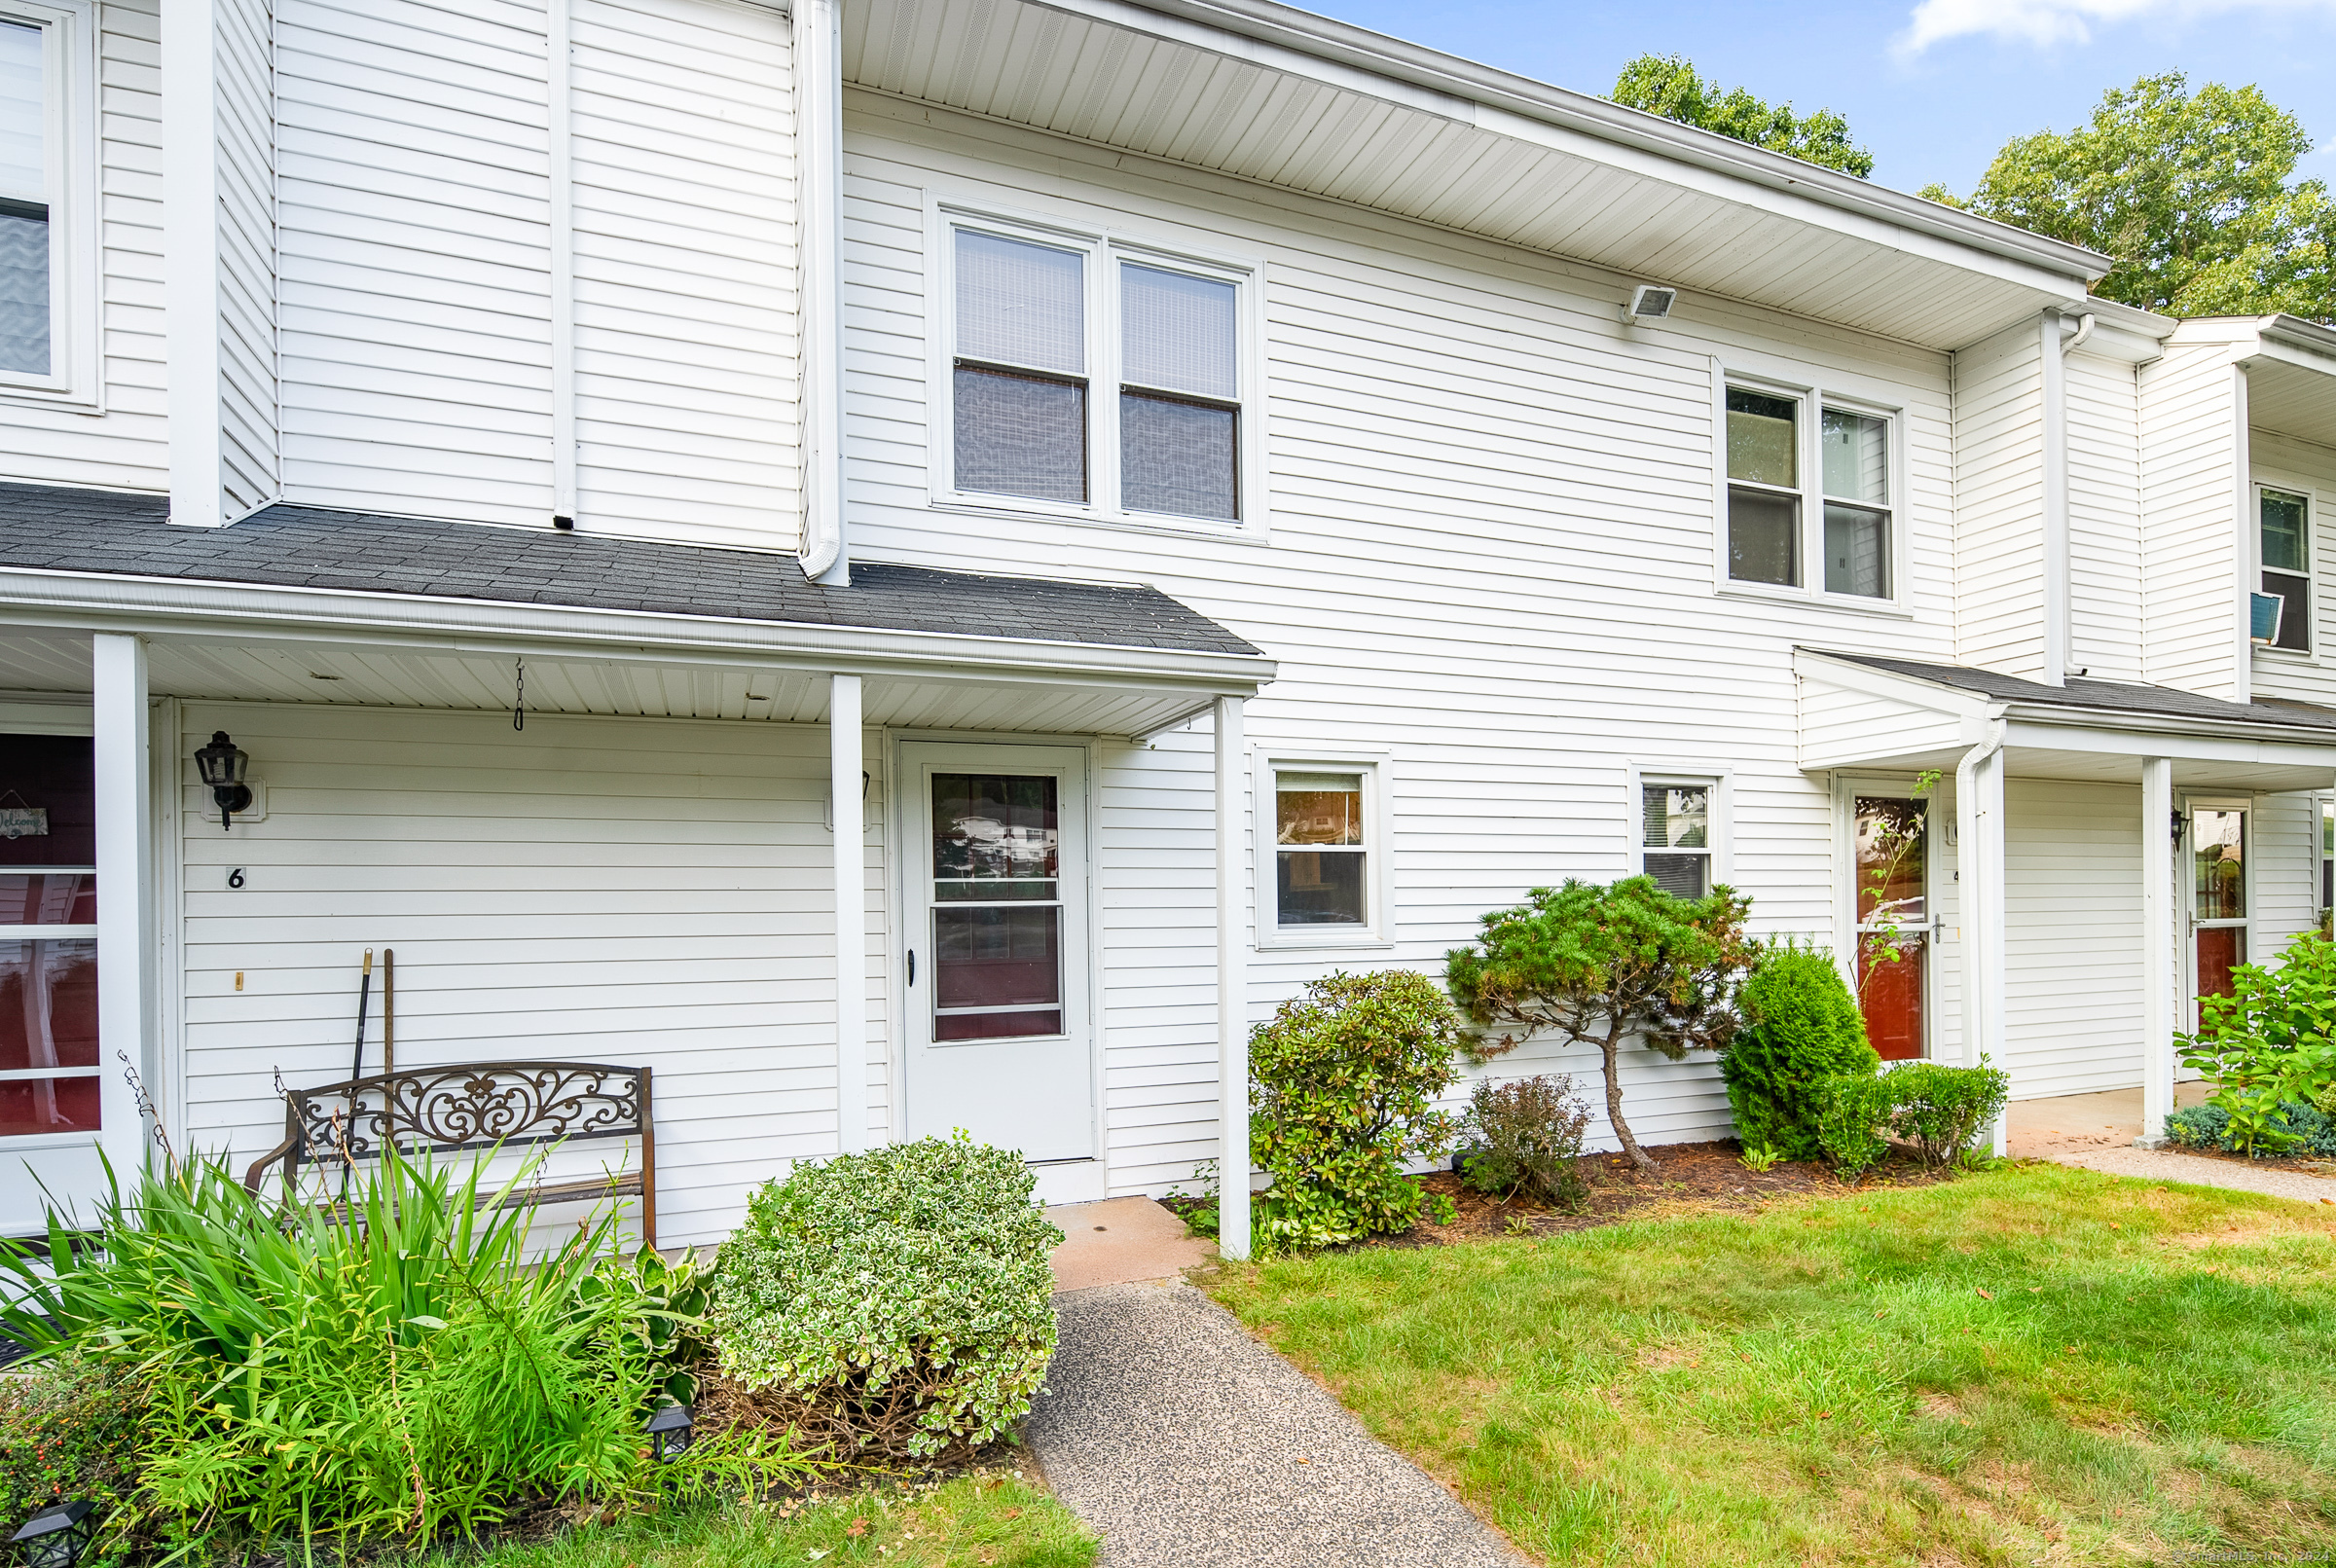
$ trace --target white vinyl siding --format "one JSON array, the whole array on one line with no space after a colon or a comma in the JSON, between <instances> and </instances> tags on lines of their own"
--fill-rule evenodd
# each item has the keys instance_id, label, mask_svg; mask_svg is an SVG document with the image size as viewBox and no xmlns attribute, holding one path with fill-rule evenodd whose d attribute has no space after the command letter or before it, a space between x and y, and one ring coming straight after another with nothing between
<instances>
[{"instance_id":1,"label":"white vinyl siding","mask_svg":"<svg viewBox=\"0 0 2336 1568\"><path fill-rule=\"evenodd\" d=\"M2140 449L2143 494L2143 675L2147 680L2211 696L2247 700L2247 671L2241 663L2241 609L2246 565L2239 555L2242 520L2236 515L2243 482L2240 435L2242 374L2232 363L2228 345L2168 343L2165 358L2141 369Z\"/></svg>"},{"instance_id":2,"label":"white vinyl siding","mask_svg":"<svg viewBox=\"0 0 2336 1568\"><path fill-rule=\"evenodd\" d=\"M2141 1004L2141 807L2138 787L2014 778L2007 780L2005 1048L1997 1065L2012 1073L2017 1097L2027 1098L2129 1087L2140 1082Z\"/></svg>"},{"instance_id":3,"label":"white vinyl siding","mask_svg":"<svg viewBox=\"0 0 2336 1568\"><path fill-rule=\"evenodd\" d=\"M2044 619L2042 490L2044 419L2039 338L2033 321L2024 321L1954 356L1954 410L1957 633L1954 661L2034 679L2044 676Z\"/></svg>"},{"instance_id":4,"label":"white vinyl siding","mask_svg":"<svg viewBox=\"0 0 2336 1568\"><path fill-rule=\"evenodd\" d=\"M2142 678L2142 535L2137 382L2131 363L2077 351L2064 355L2067 413L2069 492L2071 664L2098 679L2135 681Z\"/></svg>"},{"instance_id":5,"label":"white vinyl siding","mask_svg":"<svg viewBox=\"0 0 2336 1568\"><path fill-rule=\"evenodd\" d=\"M2336 450L2259 428L2249 430L2247 459L2255 492L2268 488L2307 498L2312 531L2308 550L2313 616L2311 660L2257 652L2251 658L2253 691L2260 695L2285 697L2321 704L2336 702L2336 675L2329 670L2330 650L2336 650Z\"/></svg>"}]
</instances>

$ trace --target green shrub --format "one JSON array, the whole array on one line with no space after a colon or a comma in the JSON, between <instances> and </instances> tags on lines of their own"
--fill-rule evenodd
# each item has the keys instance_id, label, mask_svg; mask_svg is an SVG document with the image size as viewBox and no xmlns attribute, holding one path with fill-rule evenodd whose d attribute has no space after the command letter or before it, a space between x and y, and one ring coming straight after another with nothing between
<instances>
[{"instance_id":1,"label":"green shrub","mask_svg":"<svg viewBox=\"0 0 2336 1568\"><path fill-rule=\"evenodd\" d=\"M1471 1047L1462 1020L1433 981L1407 970L1357 975L1337 973L1309 982L1303 995L1285 1003L1250 1039L1252 1159L1273 1179L1253 1206L1253 1236L1259 1251L1313 1248L1411 1227L1433 1197L1403 1169L1407 1161L1448 1149L1456 1123L1433 1104L1456 1077L1455 1059ZM1449 1198L1431 1211L1448 1223Z\"/></svg>"},{"instance_id":2,"label":"green shrub","mask_svg":"<svg viewBox=\"0 0 2336 1568\"><path fill-rule=\"evenodd\" d=\"M2290 1153L2336 1158L2336 1119L2318 1105L2301 1101L2285 1101L2276 1107L2271 1116L2272 1130L2281 1149ZM2228 1109L2209 1103L2174 1112L2167 1117L2164 1130L2170 1140L2188 1147L2256 1154L2267 1152L2259 1136L2252 1148L2243 1147Z\"/></svg>"},{"instance_id":3,"label":"green shrub","mask_svg":"<svg viewBox=\"0 0 2336 1568\"><path fill-rule=\"evenodd\" d=\"M752 1195L746 1222L720 1252L711 1315L721 1380L711 1404L716 1422L790 1428L832 1451L914 1456L960 1455L1009 1435L1039 1390L1056 1342L1049 1253L1064 1237L1031 1201L1036 1178L1015 1152L974 1144L962 1133L803 1164Z\"/></svg>"},{"instance_id":4,"label":"green shrub","mask_svg":"<svg viewBox=\"0 0 2336 1568\"><path fill-rule=\"evenodd\" d=\"M1835 1075L1819 1080L1815 1088L1817 1142L1824 1155L1832 1161L1841 1180L1852 1185L1887 1154L1889 1144L1880 1130L1892 1110L1892 1094L1885 1076L1851 1074Z\"/></svg>"},{"instance_id":5,"label":"green shrub","mask_svg":"<svg viewBox=\"0 0 2336 1568\"><path fill-rule=\"evenodd\" d=\"M2297 1139L2281 1108L2291 1101L2312 1104L2336 1096L2336 942L2315 931L2291 938L2276 966L2242 965L2232 970L2232 994L2201 998L2202 1026L2196 1035L2176 1036L2184 1063L2216 1082L2210 1103L2227 1113L2227 1146L2242 1153L2280 1152L2295 1148Z\"/></svg>"},{"instance_id":6,"label":"green shrub","mask_svg":"<svg viewBox=\"0 0 2336 1568\"><path fill-rule=\"evenodd\" d=\"M1846 1075L1871 1076L1881 1061L1868 1041L1861 1012L1830 954L1808 947L1771 944L1761 951L1737 1001L1745 1021L1719 1058L1739 1140L1747 1149L1768 1149L1790 1160L1818 1156L1816 1086L1825 1078Z\"/></svg>"},{"instance_id":7,"label":"green shrub","mask_svg":"<svg viewBox=\"0 0 2336 1568\"><path fill-rule=\"evenodd\" d=\"M1480 1146L1465 1159L1464 1180L1473 1189L1508 1198L1520 1190L1563 1212L1579 1212L1586 1204L1588 1188L1576 1164L1592 1114L1575 1092L1570 1075L1546 1075L1500 1084L1482 1080L1475 1086L1464 1125Z\"/></svg>"},{"instance_id":8,"label":"green shrub","mask_svg":"<svg viewBox=\"0 0 2336 1568\"><path fill-rule=\"evenodd\" d=\"M33 1367L28 1372L0 1379L0 1519L10 1528L36 1511L69 1498L86 1498L99 1505L95 1551L84 1561L111 1568L143 1554L137 1504L138 1446L147 1404L143 1383L118 1367L66 1355Z\"/></svg>"},{"instance_id":9,"label":"green shrub","mask_svg":"<svg viewBox=\"0 0 2336 1568\"><path fill-rule=\"evenodd\" d=\"M1447 951L1445 980L1451 996L1473 1022L1482 1026L1516 1025L1522 1032L1475 1048L1478 1057L1497 1055L1541 1032L1599 1048L1609 1123L1633 1164L1646 1173L1657 1169L1624 1118L1618 1057L1626 1044L1640 1044L1677 1062L1694 1049L1725 1049L1741 1022L1735 997L1756 950L1743 930L1749 902L1723 886L1702 899L1678 899L1642 874L1604 887L1570 879L1560 889L1532 889L1524 905L1484 915L1478 945Z\"/></svg>"},{"instance_id":10,"label":"green shrub","mask_svg":"<svg viewBox=\"0 0 2336 1568\"><path fill-rule=\"evenodd\" d=\"M641 1425L673 1370L650 1351L673 1273L643 1273L618 1257L613 1212L580 1228L548 1259L526 1258L527 1210L496 1210L475 1165L465 1180L391 1156L354 1183L349 1225L247 1193L222 1160L146 1170L127 1199L116 1186L101 1207L101 1247L73 1254L52 1214L53 1277L19 1248L4 1252L18 1300L0 1309L0 1329L50 1360L69 1356L143 1385L137 1506L145 1524L194 1554L325 1529L349 1539L472 1534L540 1501L574 1498L608 1505L739 1481L756 1451L745 1442L698 1446L678 1465L654 1465L641 1448ZM772 1465L790 1473L803 1468L764 1446Z\"/></svg>"}]
</instances>

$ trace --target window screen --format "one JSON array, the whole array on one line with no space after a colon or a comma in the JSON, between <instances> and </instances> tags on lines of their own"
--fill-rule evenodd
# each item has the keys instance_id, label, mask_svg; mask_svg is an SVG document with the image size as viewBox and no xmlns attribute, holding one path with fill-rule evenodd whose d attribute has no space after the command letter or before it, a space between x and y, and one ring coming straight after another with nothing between
<instances>
[{"instance_id":1,"label":"window screen","mask_svg":"<svg viewBox=\"0 0 2336 1568\"><path fill-rule=\"evenodd\" d=\"M1238 521L1238 395L1236 291L1231 283L1123 262L1120 272L1123 385L1119 405L1123 504L1128 510Z\"/></svg>"},{"instance_id":2,"label":"window screen","mask_svg":"<svg viewBox=\"0 0 2336 1568\"><path fill-rule=\"evenodd\" d=\"M1798 494L1798 401L1731 386L1726 393L1727 470L1730 480L1728 574L1733 580L1790 586L1801 583L1801 500Z\"/></svg>"},{"instance_id":3,"label":"window screen","mask_svg":"<svg viewBox=\"0 0 2336 1568\"><path fill-rule=\"evenodd\" d=\"M1088 498L1088 454L1083 258L1078 252L962 229L956 236L955 484L961 490L1076 502Z\"/></svg>"},{"instance_id":4,"label":"window screen","mask_svg":"<svg viewBox=\"0 0 2336 1568\"><path fill-rule=\"evenodd\" d=\"M45 34L41 28L0 21L0 373L45 376L52 372L51 240L45 125Z\"/></svg>"},{"instance_id":5,"label":"window screen","mask_svg":"<svg viewBox=\"0 0 2336 1568\"><path fill-rule=\"evenodd\" d=\"M1710 893L1710 820L1711 789L1706 785L1650 784L1642 786L1643 869L1663 891L1681 898L1700 898Z\"/></svg>"}]
</instances>

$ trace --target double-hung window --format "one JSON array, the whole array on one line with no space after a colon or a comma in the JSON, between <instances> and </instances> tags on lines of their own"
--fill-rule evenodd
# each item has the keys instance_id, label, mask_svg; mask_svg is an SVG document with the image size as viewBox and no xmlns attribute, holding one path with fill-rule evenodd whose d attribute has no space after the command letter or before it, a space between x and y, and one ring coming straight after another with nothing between
<instances>
[{"instance_id":1,"label":"double-hung window","mask_svg":"<svg viewBox=\"0 0 2336 1568\"><path fill-rule=\"evenodd\" d=\"M1730 582L1824 593L1848 599L1888 600L1895 596L1893 569L1896 542L1888 417L1831 405L1817 394L1732 384L1725 388L1724 420L1727 529L1726 576ZM1813 585L1807 563L1817 562Z\"/></svg>"},{"instance_id":2,"label":"double-hung window","mask_svg":"<svg viewBox=\"0 0 2336 1568\"><path fill-rule=\"evenodd\" d=\"M57 199L59 155L55 125L55 71L51 30L0 10L0 379L46 380L55 374L56 324L55 247L52 221Z\"/></svg>"},{"instance_id":3,"label":"double-hung window","mask_svg":"<svg viewBox=\"0 0 2336 1568\"><path fill-rule=\"evenodd\" d=\"M2259 489L2259 558L2261 593L2281 600L2277 632L2270 646L2308 653L2311 648L2312 598L2310 576L2311 505L2308 495L2266 487Z\"/></svg>"},{"instance_id":4,"label":"double-hung window","mask_svg":"<svg viewBox=\"0 0 2336 1568\"><path fill-rule=\"evenodd\" d=\"M1713 812L1717 791L1711 781L1640 781L1640 869L1665 892L1682 898L1694 899L1707 896L1715 886Z\"/></svg>"},{"instance_id":5,"label":"double-hung window","mask_svg":"<svg viewBox=\"0 0 2336 1568\"><path fill-rule=\"evenodd\" d=\"M948 499L986 504L1039 502L1042 509L1110 520L1241 524L1254 508L1247 452L1251 373L1245 368L1246 275L1233 269L1183 263L1111 240L967 220L946 226L951 273L948 369L951 426Z\"/></svg>"}]
</instances>

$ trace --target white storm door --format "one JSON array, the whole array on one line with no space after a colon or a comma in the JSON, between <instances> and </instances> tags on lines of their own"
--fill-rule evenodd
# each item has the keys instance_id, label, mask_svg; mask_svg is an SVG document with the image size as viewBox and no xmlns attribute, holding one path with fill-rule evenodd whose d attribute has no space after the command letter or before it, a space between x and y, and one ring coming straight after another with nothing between
<instances>
[{"instance_id":1,"label":"white storm door","mask_svg":"<svg viewBox=\"0 0 2336 1568\"><path fill-rule=\"evenodd\" d=\"M900 748L906 875L904 1120L908 1137L946 1136L961 1127L982 1142L1018 1150L1030 1162L1090 1159L1096 1154L1092 1034L1088 1002L1088 903L1085 753L1077 748L907 743Z\"/></svg>"}]
</instances>

